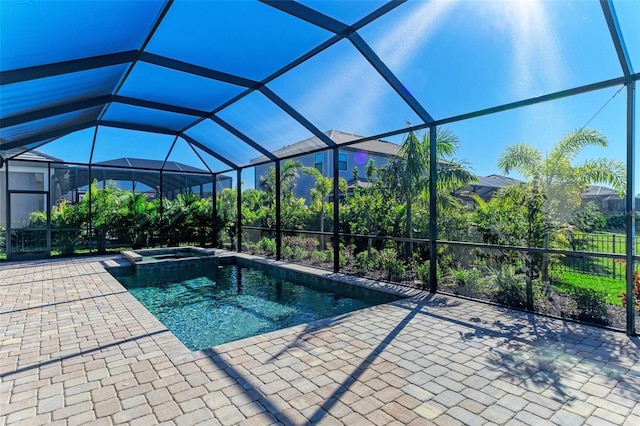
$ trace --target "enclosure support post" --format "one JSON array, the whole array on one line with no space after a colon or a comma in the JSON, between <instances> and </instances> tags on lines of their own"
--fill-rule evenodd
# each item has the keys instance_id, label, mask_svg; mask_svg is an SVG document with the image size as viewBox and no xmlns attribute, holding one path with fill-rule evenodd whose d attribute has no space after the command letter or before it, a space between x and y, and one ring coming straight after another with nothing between
<instances>
[{"instance_id":1,"label":"enclosure support post","mask_svg":"<svg viewBox=\"0 0 640 426\"><path fill-rule=\"evenodd\" d=\"M160 207L159 211L160 215L160 247L162 247L164 243L164 222L163 199L163 172L164 171L160 170L160 178L158 190L159 191Z\"/></svg>"},{"instance_id":2,"label":"enclosure support post","mask_svg":"<svg viewBox=\"0 0 640 426\"><path fill-rule=\"evenodd\" d=\"M88 191L88 231L89 249L89 253L92 253L93 246L92 242L93 234L92 236L93 231L92 214L92 168L91 163L88 166L88 176L89 180Z\"/></svg>"},{"instance_id":3,"label":"enclosure support post","mask_svg":"<svg viewBox=\"0 0 640 426\"><path fill-rule=\"evenodd\" d=\"M48 256L51 256L52 244L52 237L51 214L51 164L49 161L47 164L47 183L48 181L47 190L46 202L47 202L46 208L47 224L46 237L46 241ZM61 232L67 232L66 230Z\"/></svg>"},{"instance_id":4,"label":"enclosure support post","mask_svg":"<svg viewBox=\"0 0 640 426\"><path fill-rule=\"evenodd\" d=\"M236 226L237 224L236 240L237 252L242 252L242 234L241 236L242 228L242 194L241 173L241 169L237 169L237 209Z\"/></svg>"},{"instance_id":5,"label":"enclosure support post","mask_svg":"<svg viewBox=\"0 0 640 426\"><path fill-rule=\"evenodd\" d=\"M91 192L92 184L92 169L93 159L99 126L95 126L91 149L88 168L88 174L89 178L88 187L89 203L88 212L89 216L88 227L89 249L89 253L92 253L93 222L92 219L92 196Z\"/></svg>"},{"instance_id":6,"label":"enclosure support post","mask_svg":"<svg viewBox=\"0 0 640 426\"><path fill-rule=\"evenodd\" d=\"M635 114L635 82L631 82L627 84L627 168L626 172L627 176L626 207L626 294L627 325L626 330L629 336L635 335L635 314L636 306L634 303L634 284L635 230L635 186L634 188L635 158L634 122Z\"/></svg>"},{"instance_id":7,"label":"enclosure support post","mask_svg":"<svg viewBox=\"0 0 640 426\"><path fill-rule=\"evenodd\" d=\"M280 177L281 169L281 164L280 160L276 160L275 163L275 222L276 256L276 260L281 260L282 252L281 209L281 181Z\"/></svg>"},{"instance_id":8,"label":"enclosure support post","mask_svg":"<svg viewBox=\"0 0 640 426\"><path fill-rule=\"evenodd\" d=\"M213 173L212 192L212 242L214 248L218 246L218 232L217 225L218 227L217 218L217 189L218 175Z\"/></svg>"},{"instance_id":9,"label":"enclosure support post","mask_svg":"<svg viewBox=\"0 0 640 426\"><path fill-rule=\"evenodd\" d=\"M437 193L437 131L436 125L430 128L430 142L429 187L430 192L429 203L429 209L430 213L429 217L430 237L430 263L429 286L429 291L434 294L437 290L437 205L436 201Z\"/></svg>"},{"instance_id":10,"label":"enclosure support post","mask_svg":"<svg viewBox=\"0 0 640 426\"><path fill-rule=\"evenodd\" d=\"M5 178L5 192L6 208L5 212L6 224L5 222L6 227L5 234L6 232L5 244L5 248L7 259L11 259L11 216L11 198L9 192L9 158L5 162L4 168Z\"/></svg>"},{"instance_id":11,"label":"enclosure support post","mask_svg":"<svg viewBox=\"0 0 640 426\"><path fill-rule=\"evenodd\" d=\"M333 193L334 197L333 202L333 247L334 251L333 268L334 272L339 272L339 257L340 253L339 240L339 148L335 146L332 150L333 156L332 168L333 170Z\"/></svg>"}]
</instances>

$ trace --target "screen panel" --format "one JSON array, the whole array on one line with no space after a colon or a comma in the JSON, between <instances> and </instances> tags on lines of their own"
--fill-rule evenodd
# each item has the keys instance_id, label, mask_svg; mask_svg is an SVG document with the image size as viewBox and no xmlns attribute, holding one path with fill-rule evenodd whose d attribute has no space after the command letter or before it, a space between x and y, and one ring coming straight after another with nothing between
<instances>
[{"instance_id":1,"label":"screen panel","mask_svg":"<svg viewBox=\"0 0 640 426\"><path fill-rule=\"evenodd\" d=\"M172 7L170 13L166 16L148 47L148 51L198 65L256 80L261 80L282 66L329 38L332 34L259 2L175 2Z\"/></svg>"},{"instance_id":2,"label":"screen panel","mask_svg":"<svg viewBox=\"0 0 640 426\"><path fill-rule=\"evenodd\" d=\"M214 80L138 61L119 92L120 95L124 96L191 108L206 111L210 111L240 93L245 88Z\"/></svg>"},{"instance_id":3,"label":"screen panel","mask_svg":"<svg viewBox=\"0 0 640 426\"><path fill-rule=\"evenodd\" d=\"M3 71L100 55L136 49L140 48L164 5L163 1L130 1L112 2L35 2L7 1L2 3L2 12L0 16L0 25L3 42L3 47L0 51L0 66Z\"/></svg>"},{"instance_id":4,"label":"screen panel","mask_svg":"<svg viewBox=\"0 0 640 426\"><path fill-rule=\"evenodd\" d=\"M208 119L187 130L185 134L193 138L234 163L241 166L249 164L252 159L261 157L261 153L253 148L237 137L210 120Z\"/></svg>"},{"instance_id":5,"label":"screen panel","mask_svg":"<svg viewBox=\"0 0 640 426\"><path fill-rule=\"evenodd\" d=\"M335 130L367 136L401 128L408 123L419 124L423 122L373 67L348 41L343 40L271 82L269 86L315 125L324 131ZM305 83L314 81L312 85Z\"/></svg>"},{"instance_id":6,"label":"screen panel","mask_svg":"<svg viewBox=\"0 0 640 426\"><path fill-rule=\"evenodd\" d=\"M446 2L407 2L359 31L373 49L409 90L435 118L442 118L621 76L621 71L602 11L598 2Z\"/></svg>"}]
</instances>

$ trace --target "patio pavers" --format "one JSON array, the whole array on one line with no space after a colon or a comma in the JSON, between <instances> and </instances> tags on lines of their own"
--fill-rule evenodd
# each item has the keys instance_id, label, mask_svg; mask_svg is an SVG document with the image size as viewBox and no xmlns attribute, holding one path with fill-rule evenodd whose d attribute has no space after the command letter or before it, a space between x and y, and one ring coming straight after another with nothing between
<instances>
[{"instance_id":1,"label":"patio pavers","mask_svg":"<svg viewBox=\"0 0 640 426\"><path fill-rule=\"evenodd\" d=\"M116 424L147 425L157 423L181 425L206 424L340 424L355 425L411 424L464 425L501 424L640 424L640 341L619 333L441 295L426 294L307 325L303 325L191 353L149 313L103 268L121 261L118 255L81 259L7 263L0 267L0 424Z\"/></svg>"}]
</instances>

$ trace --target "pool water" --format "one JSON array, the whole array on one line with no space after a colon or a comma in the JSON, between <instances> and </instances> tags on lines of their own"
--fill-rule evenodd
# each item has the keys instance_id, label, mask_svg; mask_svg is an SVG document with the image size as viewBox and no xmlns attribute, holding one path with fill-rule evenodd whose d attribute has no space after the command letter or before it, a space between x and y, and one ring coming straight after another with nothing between
<instances>
[{"instance_id":1,"label":"pool water","mask_svg":"<svg viewBox=\"0 0 640 426\"><path fill-rule=\"evenodd\" d=\"M261 271L226 264L216 272L206 271L194 272L191 276L162 274L126 275L116 277L127 289L177 337L192 351L206 348L252 336L342 314L397 299L397 297L379 292L369 293L361 296L352 291L348 294L334 288L324 290L274 278Z\"/></svg>"}]
</instances>

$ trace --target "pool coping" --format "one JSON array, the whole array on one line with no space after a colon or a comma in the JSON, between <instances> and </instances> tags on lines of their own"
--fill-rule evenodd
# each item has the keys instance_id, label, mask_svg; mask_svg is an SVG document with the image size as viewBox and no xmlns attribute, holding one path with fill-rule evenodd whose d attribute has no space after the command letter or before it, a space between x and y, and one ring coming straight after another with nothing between
<instances>
[{"instance_id":1,"label":"pool coping","mask_svg":"<svg viewBox=\"0 0 640 426\"><path fill-rule=\"evenodd\" d=\"M145 315L143 323L151 325L152 330L162 330L159 336L151 336L176 366L210 357L213 353L229 351L255 345L282 337L311 331L347 320L359 312L379 309L385 305L412 302L417 302L425 298L429 293L423 290L339 273L335 273L305 265L294 264L253 255L222 250L217 250L216 254L221 264L236 264L261 268L265 268L271 271L278 270L286 274L299 276L296 280L300 280L300 276L332 281L344 285L350 285L399 296L398 300L361 309L333 317L326 318L249 337L196 351L191 351L129 292L115 277L105 270L113 284L121 287L124 292L120 298L125 307L138 316ZM115 259L115 265L107 269L123 267L127 262L123 256L119 258L124 262L119 262Z\"/></svg>"}]
</instances>

